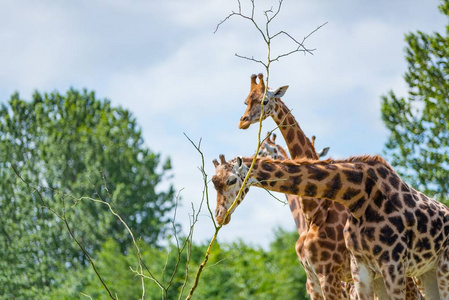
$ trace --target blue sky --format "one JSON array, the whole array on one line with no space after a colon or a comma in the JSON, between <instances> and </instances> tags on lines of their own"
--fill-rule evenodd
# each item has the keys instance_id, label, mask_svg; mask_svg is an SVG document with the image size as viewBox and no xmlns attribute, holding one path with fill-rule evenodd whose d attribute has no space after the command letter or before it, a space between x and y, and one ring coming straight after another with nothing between
<instances>
[{"instance_id":1,"label":"blue sky","mask_svg":"<svg viewBox=\"0 0 449 300\"><path fill-rule=\"evenodd\" d=\"M215 172L211 161L223 152L229 160L237 155L250 156L256 147L256 127L243 131L236 126L244 108L243 101L249 91L250 74L263 72L262 66L235 57L234 53L263 59L267 53L261 38L249 22L234 17L222 25L217 33L213 34L216 25L233 10L237 10L237 1L226 0L160 1L148 0L14 1L0 0L0 101L7 101L13 92L18 91L23 99L30 99L33 91L48 92L56 90L64 92L70 87L95 90L98 97L107 99L132 111L142 128L146 143L150 149L172 159L174 169L172 181L177 189L182 189L182 205L178 213L178 221L187 227L189 223L190 202L198 206L202 190L202 179L199 171L200 157L182 133L197 141L201 138L209 176ZM353 0L333 1L299 1L285 0L280 14L273 22L273 32L281 29L300 39L325 22L329 23L305 41L308 48L317 48L313 55L296 54L272 65L270 84L272 88L289 84L284 100L307 135L317 135L317 148L331 146L330 155L337 158L361 154L381 154L388 134L380 118L380 97L391 89L404 96L407 88L402 78L406 68L404 56L404 34L411 31L442 32L448 20L438 12L436 0L360 1ZM233 241L239 238L256 245L267 246L273 235L273 229L277 226L294 230L294 223L289 210L262 190L253 188L234 214L231 223L220 232L219 241ZM204 211L196 228L195 241L209 241L213 231L209 216ZM260 11L277 5L277 1L257 1L256 17L264 21ZM273 45L274 51L291 48L287 40L281 39ZM264 123L263 133L276 127L270 119ZM215 208L215 190L209 185L211 205ZM249 1L241 0L247 13ZM280 136L277 141L285 145Z\"/></svg>"}]
</instances>

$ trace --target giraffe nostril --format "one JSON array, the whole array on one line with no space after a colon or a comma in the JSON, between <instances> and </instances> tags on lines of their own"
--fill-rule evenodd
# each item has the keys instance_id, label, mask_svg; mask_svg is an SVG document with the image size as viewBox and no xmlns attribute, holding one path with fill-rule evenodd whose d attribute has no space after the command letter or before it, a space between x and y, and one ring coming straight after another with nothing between
<instances>
[{"instance_id":1,"label":"giraffe nostril","mask_svg":"<svg viewBox=\"0 0 449 300\"><path fill-rule=\"evenodd\" d=\"M248 121L249 118L246 116L245 116L241 118L241 121Z\"/></svg>"}]
</instances>

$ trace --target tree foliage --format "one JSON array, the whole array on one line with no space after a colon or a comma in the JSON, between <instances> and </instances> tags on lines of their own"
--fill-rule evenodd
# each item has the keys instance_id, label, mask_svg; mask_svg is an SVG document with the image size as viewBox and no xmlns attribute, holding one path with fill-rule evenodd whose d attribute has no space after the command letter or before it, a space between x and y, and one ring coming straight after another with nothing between
<instances>
[{"instance_id":1,"label":"tree foliage","mask_svg":"<svg viewBox=\"0 0 449 300\"><path fill-rule=\"evenodd\" d=\"M210 263L204 271L202 282L198 287L195 293L195 299L308 299L305 288L305 273L297 258L294 248L297 237L297 232L288 232L279 229L275 235L275 239L267 250L249 245L241 241L229 244L216 243L212 249ZM118 244L112 240L107 240L96 258L99 268L112 291L118 295L119 299L136 299L141 293L141 288L139 280L129 268L135 264L135 259L132 254L128 255L121 253ZM78 299L81 292L95 299L108 299L107 295L97 280L93 280L94 276L92 269L88 269L84 272L69 273L61 277L62 282L59 289L54 289L50 295L50 299ZM167 283L176 263L176 245L170 244L164 249L152 247L148 245L140 245L146 263L150 270L154 270L160 281ZM183 267L187 263L185 252L181 260L180 269L176 275L168 295L168 299L178 299L184 279L185 271ZM191 249L190 268L195 270L202 261L207 245L197 245L193 244ZM148 280L146 284L146 299L161 299L161 293L157 286ZM186 288L181 299L184 299L188 292ZM192 285L192 277L186 287Z\"/></svg>"},{"instance_id":2,"label":"tree foliage","mask_svg":"<svg viewBox=\"0 0 449 300\"><path fill-rule=\"evenodd\" d=\"M448 199L449 191L449 141L449 23L446 28L446 36L439 33L428 34L421 32L407 34L405 38L407 43L406 52L406 59L409 66L404 78L408 86L408 97L399 97L391 90L387 96L382 97L382 118L390 131L390 135L386 147L386 152L391 158L392 164L397 167L402 176L407 177L412 184L420 190L440 199ZM449 17L449 0L443 0L439 8L443 14Z\"/></svg>"},{"instance_id":3,"label":"tree foliage","mask_svg":"<svg viewBox=\"0 0 449 300\"><path fill-rule=\"evenodd\" d=\"M49 187L42 191L47 204L60 213L65 213L75 235L89 252L97 251L109 236L121 246L120 251L125 251L131 242L124 228L106 207L88 200L74 201L77 197L89 196L101 199L111 204L133 230L136 236L148 243L154 243L161 237L168 222L167 213L173 208L174 200L173 187L165 183L165 190L156 187L165 179L171 167L169 160L161 161L160 155L151 152L144 144L141 131L134 117L125 109L114 107L106 100L98 100L93 92L70 90L64 96L56 92L48 94L34 93L31 102L23 101L16 92L6 104L0 106L0 217L2 221L0 228L0 295L6 295L8 299L16 297L31 299L46 293L55 282L56 274L72 267L86 264L85 258L71 239L61 221L42 205L38 196L18 179L11 166L15 166L25 180L34 186Z\"/></svg>"}]
</instances>

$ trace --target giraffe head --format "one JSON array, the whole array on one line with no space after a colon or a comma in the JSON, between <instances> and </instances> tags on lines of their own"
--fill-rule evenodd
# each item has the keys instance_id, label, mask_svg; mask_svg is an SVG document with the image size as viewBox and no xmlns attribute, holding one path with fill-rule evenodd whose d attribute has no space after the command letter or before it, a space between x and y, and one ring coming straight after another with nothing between
<instances>
[{"instance_id":1,"label":"giraffe head","mask_svg":"<svg viewBox=\"0 0 449 300\"><path fill-rule=\"evenodd\" d=\"M213 162L216 169L215 175L212 177L212 181L217 192L217 204L215 214L215 219L219 225L224 225L228 224L231 218L231 215L237 206L241 203L248 191L248 187L243 191L240 198L237 200L237 204L225 219L225 217L228 210L231 206L239 191L242 186L245 177L248 172L248 167L243 163L242 158L238 157L228 162L226 162L224 155L219 155L220 163L215 159Z\"/></svg>"},{"instance_id":2,"label":"giraffe head","mask_svg":"<svg viewBox=\"0 0 449 300\"><path fill-rule=\"evenodd\" d=\"M259 149L258 154L259 157L267 157L273 159L283 160L288 158L288 156L286 152L281 146L277 145L275 141L276 139L276 134L269 132L268 132L266 137L263 141Z\"/></svg>"},{"instance_id":3,"label":"giraffe head","mask_svg":"<svg viewBox=\"0 0 449 300\"><path fill-rule=\"evenodd\" d=\"M261 111L261 107L263 103L264 108L264 112L263 119L274 114L275 110L276 99L281 98L285 93L289 86L282 86L275 90L267 89L266 96L264 99L265 85L263 78L263 74L258 74L257 77L254 73L251 77L250 93L249 94L244 102L247 107L243 115L240 120L239 125L239 129L245 129L249 128L251 124L258 122L260 119ZM259 79L259 83L257 83L257 78Z\"/></svg>"}]
</instances>

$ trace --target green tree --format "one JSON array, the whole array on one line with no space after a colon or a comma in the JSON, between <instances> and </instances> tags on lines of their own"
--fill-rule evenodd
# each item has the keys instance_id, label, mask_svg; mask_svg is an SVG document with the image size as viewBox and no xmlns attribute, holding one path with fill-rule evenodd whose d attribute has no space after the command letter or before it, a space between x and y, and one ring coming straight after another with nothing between
<instances>
[{"instance_id":1,"label":"green tree","mask_svg":"<svg viewBox=\"0 0 449 300\"><path fill-rule=\"evenodd\" d=\"M288 300L299 299L308 299L305 286L306 278L305 272L296 255L295 246L298 236L297 232L289 232L278 229L275 233L275 238L268 250L246 244L242 241L229 244L219 245L212 250L210 266L204 272L202 279L203 284L200 284L194 298L203 299L284 299Z\"/></svg>"},{"instance_id":2,"label":"green tree","mask_svg":"<svg viewBox=\"0 0 449 300\"><path fill-rule=\"evenodd\" d=\"M43 191L44 198L48 205L60 213L64 211L75 235L90 253L98 249L107 238L113 238L120 246L122 252L128 248L130 240L124 227L108 210L106 206L87 200L77 202L63 193L79 198L85 196L99 198L111 204L133 230L136 236L148 243L154 243L162 236L169 220L167 216L174 204L174 190L169 183L163 191L156 186L166 179L171 166L169 160L162 162L159 154L152 153L144 144L141 131L134 117L125 109L111 106L109 101L96 99L94 92L69 90L64 96L56 92L49 94L34 93L32 101L28 102L21 99L16 92L7 103L0 106L0 220L0 271L0 294L9 299L14 297L31 299L46 293L54 283L58 272L87 263L84 256L71 239L63 223L41 204L39 197L18 179L11 166L15 166L25 180L34 186L45 186L49 188Z\"/></svg>"},{"instance_id":3,"label":"green tree","mask_svg":"<svg viewBox=\"0 0 449 300\"><path fill-rule=\"evenodd\" d=\"M297 232L287 232L279 229L275 234L275 238L268 250L246 244L242 241L228 244L216 243L213 247L210 258L210 263L205 270L194 297L196 299L278 299L295 300L308 299L305 287L306 275L297 258L294 248L297 238ZM108 240L97 254L96 260L98 267L111 290L118 295L119 299L137 299L141 293L141 284L129 267L135 267L136 259L131 248L126 254L122 253L116 241ZM81 292L91 296L95 299L108 299L108 296L90 268L83 271L75 270L60 277L61 283L58 288L51 290L50 299L79 299ZM161 283L166 286L176 265L177 259L177 249L173 243L163 248L142 244L140 247L145 263ZM168 293L167 299L178 299L185 276L185 268L187 261L187 252L183 251L178 269ZM190 251L189 270L194 274L202 261L207 245L199 244L193 244ZM161 290L150 280L146 280L145 287L146 299L161 299ZM193 277L190 276L181 299L185 298L192 284Z\"/></svg>"},{"instance_id":4,"label":"green tree","mask_svg":"<svg viewBox=\"0 0 449 300\"><path fill-rule=\"evenodd\" d=\"M408 179L410 183L420 190L441 200L448 199L449 191L449 140L449 23L446 27L446 36L439 33L428 34L421 32L407 34L405 38L407 43L406 52L406 59L409 66L404 78L408 86L408 97L399 97L391 90L387 96L382 96L382 118L390 132L385 151L400 174ZM444 0L439 7L440 11L449 18L449 0Z\"/></svg>"}]
</instances>

